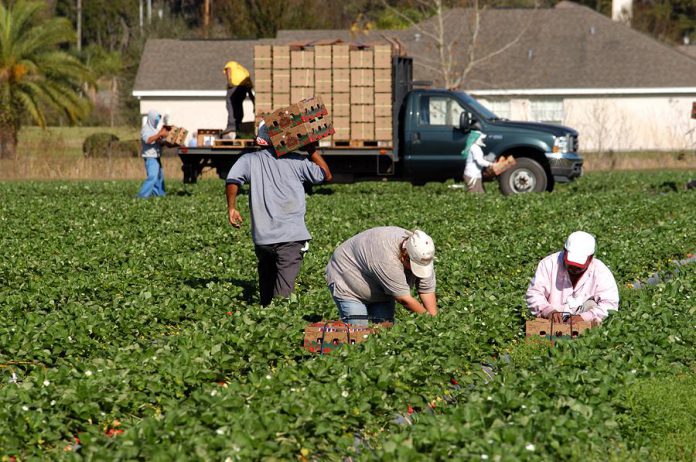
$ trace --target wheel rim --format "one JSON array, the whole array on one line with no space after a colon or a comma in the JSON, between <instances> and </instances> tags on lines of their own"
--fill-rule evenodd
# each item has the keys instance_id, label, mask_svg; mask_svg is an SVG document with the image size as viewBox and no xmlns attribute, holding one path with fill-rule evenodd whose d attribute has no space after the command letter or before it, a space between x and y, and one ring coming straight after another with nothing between
<instances>
[{"instance_id":1,"label":"wheel rim","mask_svg":"<svg viewBox=\"0 0 696 462\"><path fill-rule=\"evenodd\" d=\"M532 171L525 168L521 168L514 171L510 177L509 184L512 190L522 193L534 191L537 181L536 177Z\"/></svg>"}]
</instances>

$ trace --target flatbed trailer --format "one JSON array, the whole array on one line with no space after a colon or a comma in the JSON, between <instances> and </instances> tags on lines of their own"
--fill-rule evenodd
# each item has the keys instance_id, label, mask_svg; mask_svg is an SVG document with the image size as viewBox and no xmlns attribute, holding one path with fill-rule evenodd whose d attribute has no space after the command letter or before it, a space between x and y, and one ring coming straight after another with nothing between
<instances>
[{"instance_id":1,"label":"flatbed trailer","mask_svg":"<svg viewBox=\"0 0 696 462\"><path fill-rule=\"evenodd\" d=\"M334 174L335 182L350 182L358 180L379 177L389 178L397 175L399 170L398 156L392 147L320 147L319 150ZM198 179L206 169L214 169L219 178L225 179L231 167L242 155L259 150L258 146L241 148L189 147L179 147L178 154L182 162L183 179L185 183L191 184L196 183Z\"/></svg>"}]
</instances>

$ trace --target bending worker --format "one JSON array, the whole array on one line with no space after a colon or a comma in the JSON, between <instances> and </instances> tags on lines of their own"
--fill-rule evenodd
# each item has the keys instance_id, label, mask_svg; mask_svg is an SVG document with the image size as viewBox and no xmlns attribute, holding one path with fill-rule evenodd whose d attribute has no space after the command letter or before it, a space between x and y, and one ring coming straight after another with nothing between
<instances>
[{"instance_id":1,"label":"bending worker","mask_svg":"<svg viewBox=\"0 0 696 462\"><path fill-rule=\"evenodd\" d=\"M301 267L303 251L311 237L305 223L306 204L303 182L315 184L331 180L332 176L328 166L313 144L306 147L309 157L291 152L277 158L265 124L261 123L256 141L258 145L265 149L245 154L236 161L228 174L226 192L228 207L229 223L236 228L240 227L243 220L236 203L239 188L245 183L250 183L249 204L251 215L252 237L257 258L261 305L268 306L274 296L287 297L294 291L294 285Z\"/></svg>"},{"instance_id":2,"label":"bending worker","mask_svg":"<svg viewBox=\"0 0 696 462\"><path fill-rule=\"evenodd\" d=\"M370 322L394 321L395 300L411 311L418 313L427 313L433 316L437 315L437 304L435 292L436 282L433 264L435 250L433 240L421 230L411 232L399 227L377 227L365 231L354 236L343 243L335 250L326 268L326 278L330 292L338 308L341 319L345 322L363 326ZM420 302L410 294L413 287L417 288Z\"/></svg>"},{"instance_id":3,"label":"bending worker","mask_svg":"<svg viewBox=\"0 0 696 462\"><path fill-rule=\"evenodd\" d=\"M223 70L226 76L227 82L226 105L228 116L227 126L221 135L227 135L231 140L235 138L240 129L244 114L243 103L248 94L253 103L255 99L252 90L253 86L250 77L249 71L243 66L235 61L228 61Z\"/></svg>"},{"instance_id":4,"label":"bending worker","mask_svg":"<svg viewBox=\"0 0 696 462\"><path fill-rule=\"evenodd\" d=\"M594 257L595 249L595 238L586 232L576 231L568 236L563 250L545 257L538 265L536 273L529 286L526 295L527 305L532 315L560 322L569 318L574 322L582 320L600 322L605 319L610 311L619 310L619 295L614 276L604 263Z\"/></svg>"}]
</instances>

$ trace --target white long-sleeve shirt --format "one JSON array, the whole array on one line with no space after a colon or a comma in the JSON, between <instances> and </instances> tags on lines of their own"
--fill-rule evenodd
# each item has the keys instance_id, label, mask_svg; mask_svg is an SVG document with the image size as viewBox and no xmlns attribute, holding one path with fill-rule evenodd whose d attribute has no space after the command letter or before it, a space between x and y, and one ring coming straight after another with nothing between
<instances>
[{"instance_id":1,"label":"white long-sleeve shirt","mask_svg":"<svg viewBox=\"0 0 696 462\"><path fill-rule=\"evenodd\" d=\"M617 286L612 273L604 263L594 257L574 288L569 276L563 260L563 251L545 257L539 264L534 277L529 285L526 295L527 305L532 315L548 318L553 311L569 311L564 306L569 302L569 298L583 302L592 298L597 304L597 306L579 315L586 321L594 321L601 322L608 314L609 310L618 310L619 304L619 295Z\"/></svg>"},{"instance_id":2,"label":"white long-sleeve shirt","mask_svg":"<svg viewBox=\"0 0 696 462\"><path fill-rule=\"evenodd\" d=\"M473 144L470 149L466 160L466 164L464 172L464 176L471 178L482 178L482 170L493 163L485 159L481 147L477 144Z\"/></svg>"}]
</instances>

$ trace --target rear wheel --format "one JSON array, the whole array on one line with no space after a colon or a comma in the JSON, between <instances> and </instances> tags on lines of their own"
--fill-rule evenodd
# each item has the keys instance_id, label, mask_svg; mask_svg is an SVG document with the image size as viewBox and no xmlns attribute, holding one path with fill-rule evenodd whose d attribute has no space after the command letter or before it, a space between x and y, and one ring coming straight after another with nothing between
<instances>
[{"instance_id":1,"label":"rear wheel","mask_svg":"<svg viewBox=\"0 0 696 462\"><path fill-rule=\"evenodd\" d=\"M529 158L522 157L516 159L516 165L503 173L499 178L501 191L504 195L508 195L531 192L544 192L547 188L547 178L545 170L539 163L534 160Z\"/></svg>"}]
</instances>

